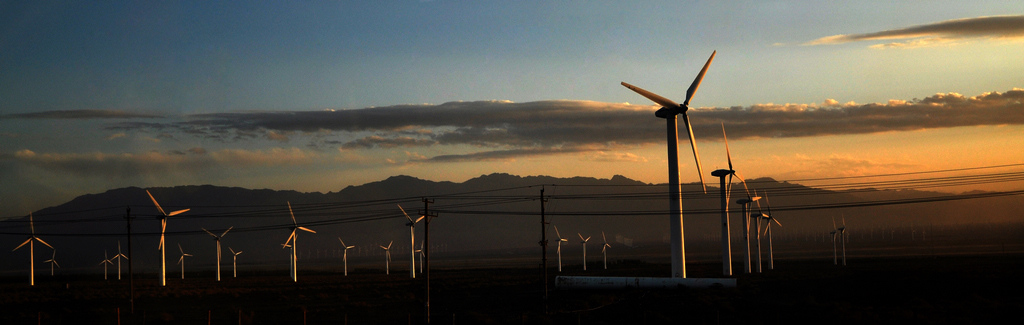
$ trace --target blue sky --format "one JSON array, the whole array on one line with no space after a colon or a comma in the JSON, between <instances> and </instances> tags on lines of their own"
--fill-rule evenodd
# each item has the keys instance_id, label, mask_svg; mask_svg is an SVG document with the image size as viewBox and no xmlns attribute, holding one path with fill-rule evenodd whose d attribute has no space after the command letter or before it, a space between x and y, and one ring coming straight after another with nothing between
<instances>
[{"instance_id":1,"label":"blue sky","mask_svg":"<svg viewBox=\"0 0 1024 325\"><path fill-rule=\"evenodd\" d=\"M0 175L5 185L3 207L20 214L80 195L123 186L164 186L200 183L326 192L402 173L433 180L460 180L494 172L534 175L610 177L617 174L650 182L664 182L663 122L649 114L653 104L618 84L626 81L671 98L680 98L712 50L718 54L691 105L706 171L721 162L719 124L724 121L736 139L733 150L751 169L746 175L800 179L811 168L854 174L1020 163L1020 156L1004 150L976 154L975 148L1021 143L1021 104L1014 89L1023 87L1024 8L1012 1L900 1L886 2L748 1L656 1L637 4L614 1L464 1L204 2L0 2ZM936 121L928 103L940 103L939 108L974 112ZM683 181L696 181L690 167L683 166ZM970 99L991 92L1004 96L983 101ZM935 150L956 159L936 163ZM885 124L856 112L890 117ZM810 122L802 124L780 123L783 118ZM339 114L316 115L331 109Z\"/></svg>"}]
</instances>

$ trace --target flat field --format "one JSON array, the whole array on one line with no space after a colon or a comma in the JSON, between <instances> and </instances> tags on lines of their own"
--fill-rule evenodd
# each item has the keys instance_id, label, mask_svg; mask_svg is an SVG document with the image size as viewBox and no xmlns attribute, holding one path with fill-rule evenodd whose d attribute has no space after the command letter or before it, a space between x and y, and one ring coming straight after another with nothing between
<instances>
[{"instance_id":1,"label":"flat field","mask_svg":"<svg viewBox=\"0 0 1024 325\"><path fill-rule=\"evenodd\" d=\"M581 265L566 265L561 275L549 260L550 293L545 301L541 268L497 268L443 269L431 271L431 319L434 324L577 324L678 323L703 324L854 323L908 324L953 323L959 324L1024 323L1024 276L1024 253L998 253L969 255L866 257L851 258L847 267L836 267L830 259L776 259L775 269L759 274L739 274L737 288L650 290L559 290L552 286L556 275L615 276L665 276L669 265L631 260L611 262L607 271L597 262L588 263L589 271L583 273ZM424 322L425 276L410 280L407 269L392 269L390 277L375 269L353 269L347 278L336 272L303 272L296 284L282 271L247 274L233 279L227 271L222 282L215 282L210 272L187 275L183 281L177 272L171 273L166 287L159 287L153 274L136 275L134 314L129 299L129 280L103 280L95 274L51 277L39 271L34 288L22 277L0 278L0 324L120 324L303 324L415 324ZM719 277L720 263L688 263L690 277ZM734 270L742 272L742 262Z\"/></svg>"}]
</instances>

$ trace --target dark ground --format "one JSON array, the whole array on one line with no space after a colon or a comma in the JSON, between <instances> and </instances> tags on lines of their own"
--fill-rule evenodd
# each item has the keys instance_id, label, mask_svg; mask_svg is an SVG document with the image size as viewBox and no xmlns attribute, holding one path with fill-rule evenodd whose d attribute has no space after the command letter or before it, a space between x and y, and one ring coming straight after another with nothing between
<instances>
[{"instance_id":1,"label":"dark ground","mask_svg":"<svg viewBox=\"0 0 1024 325\"><path fill-rule=\"evenodd\" d=\"M671 323L706 324L847 323L918 324L945 323L967 324L1024 323L1024 280L1021 276L1024 254L1004 254L860 258L850 260L848 268L836 267L828 260L776 260L776 269L759 275L739 275L737 288L642 290L560 291L552 287L545 307L539 268L436 270L431 273L432 324L576 324ZM248 274L236 279L226 269L224 282L216 283L210 274L187 274L185 280L170 272L167 288L158 287L153 274L137 275L134 315L128 300L128 280L97 280L95 275L51 277L40 270L33 288L23 276L0 278L0 324L118 324L118 311L121 324L205 323L209 317L212 324L391 324L423 323L424 276L411 280L404 271L395 270L387 277L380 270L354 269L347 278L335 273L300 273L299 283L292 283L286 273ZM613 276L662 276L668 272L668 265L621 260L602 271L600 263L589 263L590 272L580 272L581 265L565 265L562 275ZM689 263L690 276L715 276L720 270L720 263ZM550 278L558 275L551 260ZM741 262L734 270L742 271Z\"/></svg>"}]
</instances>

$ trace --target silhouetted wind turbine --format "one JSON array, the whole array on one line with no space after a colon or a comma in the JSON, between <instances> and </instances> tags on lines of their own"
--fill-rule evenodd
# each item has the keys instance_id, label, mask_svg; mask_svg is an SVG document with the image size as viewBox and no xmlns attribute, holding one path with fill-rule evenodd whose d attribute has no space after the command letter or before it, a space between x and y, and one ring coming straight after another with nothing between
<instances>
[{"instance_id":1,"label":"silhouetted wind turbine","mask_svg":"<svg viewBox=\"0 0 1024 325\"><path fill-rule=\"evenodd\" d=\"M297 283L297 234L298 236L297 230L301 230L306 231L312 233L317 233L312 230L305 227L298 226L291 207L290 202L287 202L288 207L291 218L293 222L293 226L291 228L291 235L282 246L285 247L291 246L292 250L291 262L292 268L291 267L293 281ZM289 242L291 243L289 246Z\"/></svg>"},{"instance_id":2,"label":"silhouetted wind turbine","mask_svg":"<svg viewBox=\"0 0 1024 325\"><path fill-rule=\"evenodd\" d=\"M761 198L756 196L751 197L744 181L744 186L747 191L747 197L736 201L737 204L741 205L742 209L743 233L745 257L745 273L751 273L751 254L749 232L750 227L749 223L749 219L752 214L748 214L748 211L751 211L750 204L759 200Z\"/></svg>"},{"instance_id":3,"label":"silhouetted wind turbine","mask_svg":"<svg viewBox=\"0 0 1024 325\"><path fill-rule=\"evenodd\" d=\"M731 195L732 180L734 175L741 180L746 188L745 180L737 174L733 167L731 160L731 155L723 122L722 128L727 154L728 169L721 169L713 171L712 176L720 177L721 207L721 217L722 233L721 237L722 243L723 269L723 274L727 276L732 276L731 236L728 205ZM748 224L747 223L744 215L744 225ZM726 182L726 176L728 176L728 182Z\"/></svg>"},{"instance_id":4,"label":"silhouetted wind turbine","mask_svg":"<svg viewBox=\"0 0 1024 325\"><path fill-rule=\"evenodd\" d=\"M343 240L339 237L338 238L338 239L342 245L344 250L343 253L344 273L345 276L347 276L347 251L350 249L356 247L354 246L349 246L345 244Z\"/></svg>"},{"instance_id":5,"label":"silhouetted wind turbine","mask_svg":"<svg viewBox=\"0 0 1024 325\"><path fill-rule=\"evenodd\" d=\"M761 208L759 201L758 202L758 213L754 214L751 214L750 218L754 219L755 224L756 238L755 244L757 249L756 264L756 269L757 273L762 273L761 234L761 228L760 224L761 220L766 217ZM756 196L756 189L755 194Z\"/></svg>"},{"instance_id":6,"label":"silhouetted wind turbine","mask_svg":"<svg viewBox=\"0 0 1024 325\"><path fill-rule=\"evenodd\" d=\"M220 235L217 235L204 228L200 228L213 237L216 243L217 268L217 281L221 281L221 269L220 271L222 251L220 240L224 236L234 227L232 225Z\"/></svg>"},{"instance_id":7,"label":"silhouetted wind turbine","mask_svg":"<svg viewBox=\"0 0 1024 325\"><path fill-rule=\"evenodd\" d=\"M602 230L602 238L604 242L603 246L601 251L603 255L604 265L604 269L607 269L607 248L611 247L612 246L608 243L604 232Z\"/></svg>"},{"instance_id":8,"label":"silhouetted wind turbine","mask_svg":"<svg viewBox=\"0 0 1024 325\"><path fill-rule=\"evenodd\" d=\"M181 244L178 244L179 248L179 250L181 253L181 257L180 257L178 262L181 266L181 279L184 279L185 272L184 269L184 259L187 255L189 257L193 256L193 255L185 253L180 245Z\"/></svg>"},{"instance_id":9,"label":"silhouetted wind turbine","mask_svg":"<svg viewBox=\"0 0 1024 325\"><path fill-rule=\"evenodd\" d=\"M108 275L108 265L113 265L113 264L108 256L106 249L105 251L105 258L98 264L104 266L104 281L108 279L107 273Z\"/></svg>"},{"instance_id":10,"label":"silhouetted wind turbine","mask_svg":"<svg viewBox=\"0 0 1024 325\"><path fill-rule=\"evenodd\" d=\"M419 218L415 219L411 218L399 204L398 206L403 214L409 221L406 225L410 230L410 277L415 279L415 244L415 224L424 219L424 216L420 216Z\"/></svg>"},{"instance_id":11,"label":"silhouetted wind turbine","mask_svg":"<svg viewBox=\"0 0 1024 325\"><path fill-rule=\"evenodd\" d=\"M834 265L838 265L837 249L836 242L836 235L838 231L836 227L836 224L833 215L832 219L833 223L833 230L829 232L831 236L833 244L834 258Z\"/></svg>"},{"instance_id":12,"label":"silhouetted wind turbine","mask_svg":"<svg viewBox=\"0 0 1024 325\"><path fill-rule=\"evenodd\" d=\"M842 254L843 258L842 260L843 264L841 265L845 266L847 265L846 260L846 239L845 232L846 228L845 221L845 216L843 216L842 219L842 226L837 229L839 231L839 235L842 242Z\"/></svg>"},{"instance_id":13,"label":"silhouetted wind turbine","mask_svg":"<svg viewBox=\"0 0 1024 325\"><path fill-rule=\"evenodd\" d=\"M51 259L43 261L45 262L43 263L50 263L51 265L51 276L55 275L54 274L54 267L56 264L56 267L60 267L60 266L55 259L55 250L56 249L52 250L52 254Z\"/></svg>"},{"instance_id":14,"label":"silhouetted wind turbine","mask_svg":"<svg viewBox=\"0 0 1024 325\"><path fill-rule=\"evenodd\" d=\"M236 252L230 247L229 246L229 251L231 251L233 255L233 277L237 278L237 256L241 254L243 252L241 251Z\"/></svg>"},{"instance_id":15,"label":"silhouetted wind turbine","mask_svg":"<svg viewBox=\"0 0 1024 325\"><path fill-rule=\"evenodd\" d=\"M117 262L118 268L118 280L121 280L121 259L128 259L128 257L124 255L121 251L121 248L120 241L118 241L118 254L111 258L113 259L117 259L118 263Z\"/></svg>"},{"instance_id":16,"label":"silhouetted wind turbine","mask_svg":"<svg viewBox=\"0 0 1024 325\"><path fill-rule=\"evenodd\" d=\"M167 217L174 216L188 211L191 209L185 209L171 212L170 214L166 213L148 190L145 190L158 210L162 214L159 218L161 222L161 232L159 246L161 254L160 286L166 286L166 272L165 249L165 234L167 223Z\"/></svg>"},{"instance_id":17,"label":"silhouetted wind turbine","mask_svg":"<svg viewBox=\"0 0 1024 325\"><path fill-rule=\"evenodd\" d=\"M774 222L780 226L782 226L780 222L775 218L773 217L770 206L770 202L767 196L767 191L764 198L768 209L768 212L766 216L764 216L766 224L766 228L765 232L768 237L769 266L770 271L774 269L773 246L772 241L771 222Z\"/></svg>"},{"instance_id":18,"label":"silhouetted wind turbine","mask_svg":"<svg viewBox=\"0 0 1024 325\"><path fill-rule=\"evenodd\" d=\"M678 157L677 115L682 115L684 123L687 129L699 176L702 187L706 191L703 179L703 174L691 125L686 114L690 100L699 86L706 72L714 57L716 52L713 52L701 71L687 90L685 100L681 105L668 99L638 87L622 82L621 84L662 106L655 114L658 118L665 118L667 123L668 159L670 208L669 226L671 246L672 277L681 278L686 278L684 241L683 230L683 219L680 193L681 187L679 182Z\"/></svg>"},{"instance_id":19,"label":"silhouetted wind turbine","mask_svg":"<svg viewBox=\"0 0 1024 325\"><path fill-rule=\"evenodd\" d=\"M592 237L588 237L584 238L579 232L578 235L581 239L581 243L583 246L583 269L585 272L587 268L586 251L586 245L589 240Z\"/></svg>"},{"instance_id":20,"label":"silhouetted wind turbine","mask_svg":"<svg viewBox=\"0 0 1024 325\"><path fill-rule=\"evenodd\" d=\"M34 224L32 213L30 213L30 229L31 233L25 241L13 249L12 252L18 249L27 244L29 245L30 255L30 285L34 287L34 242L37 241L53 249L55 249L51 245L47 243L35 235Z\"/></svg>"},{"instance_id":21,"label":"silhouetted wind turbine","mask_svg":"<svg viewBox=\"0 0 1024 325\"><path fill-rule=\"evenodd\" d=\"M562 238L559 233L557 228L558 227L553 225L553 229L554 228L556 232L556 236L558 237L557 246L556 252L558 256L558 271L560 272L562 271L561 252L561 242L565 242L569 241L565 238Z\"/></svg>"},{"instance_id":22,"label":"silhouetted wind turbine","mask_svg":"<svg viewBox=\"0 0 1024 325\"><path fill-rule=\"evenodd\" d=\"M393 241L391 241L387 247L383 246L384 245L379 245L381 248L385 250L386 260L386 274L389 275L389 266L391 259L390 249L393 243Z\"/></svg>"}]
</instances>

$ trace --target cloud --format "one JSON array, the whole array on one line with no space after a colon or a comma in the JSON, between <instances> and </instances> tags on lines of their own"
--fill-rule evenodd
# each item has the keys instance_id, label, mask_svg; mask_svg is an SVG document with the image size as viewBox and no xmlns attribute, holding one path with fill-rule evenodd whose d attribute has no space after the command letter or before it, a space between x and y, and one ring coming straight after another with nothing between
<instances>
[{"instance_id":1,"label":"cloud","mask_svg":"<svg viewBox=\"0 0 1024 325\"><path fill-rule=\"evenodd\" d=\"M909 40L905 41L874 45L873 48L905 48L951 44L964 39L991 39L995 40L1024 39L1024 15L1008 15L1006 16L990 16L950 20L928 24L869 33L836 35L824 37L805 43L807 45L839 44L860 41L895 40Z\"/></svg>"},{"instance_id":2,"label":"cloud","mask_svg":"<svg viewBox=\"0 0 1024 325\"><path fill-rule=\"evenodd\" d=\"M120 178L159 174L176 171L184 171L188 172L211 168L239 168L308 165L323 158L317 153L294 148L273 148L262 150L227 149L209 152L201 148L192 148L185 151L175 150L164 152L127 153L116 154L100 153L39 153L26 149L20 150L11 155L0 155L41 169L57 172L65 172L81 176L98 176Z\"/></svg>"},{"instance_id":3,"label":"cloud","mask_svg":"<svg viewBox=\"0 0 1024 325\"><path fill-rule=\"evenodd\" d=\"M161 118L164 116L158 115L124 111L120 110L84 109L82 110L60 110L0 115L0 119L123 119L146 118Z\"/></svg>"},{"instance_id":4,"label":"cloud","mask_svg":"<svg viewBox=\"0 0 1024 325\"><path fill-rule=\"evenodd\" d=\"M125 137L127 136L126 134L122 132L123 133L118 133L112 134L106 137L105 139L108 140L113 140L119 138Z\"/></svg>"}]
</instances>

